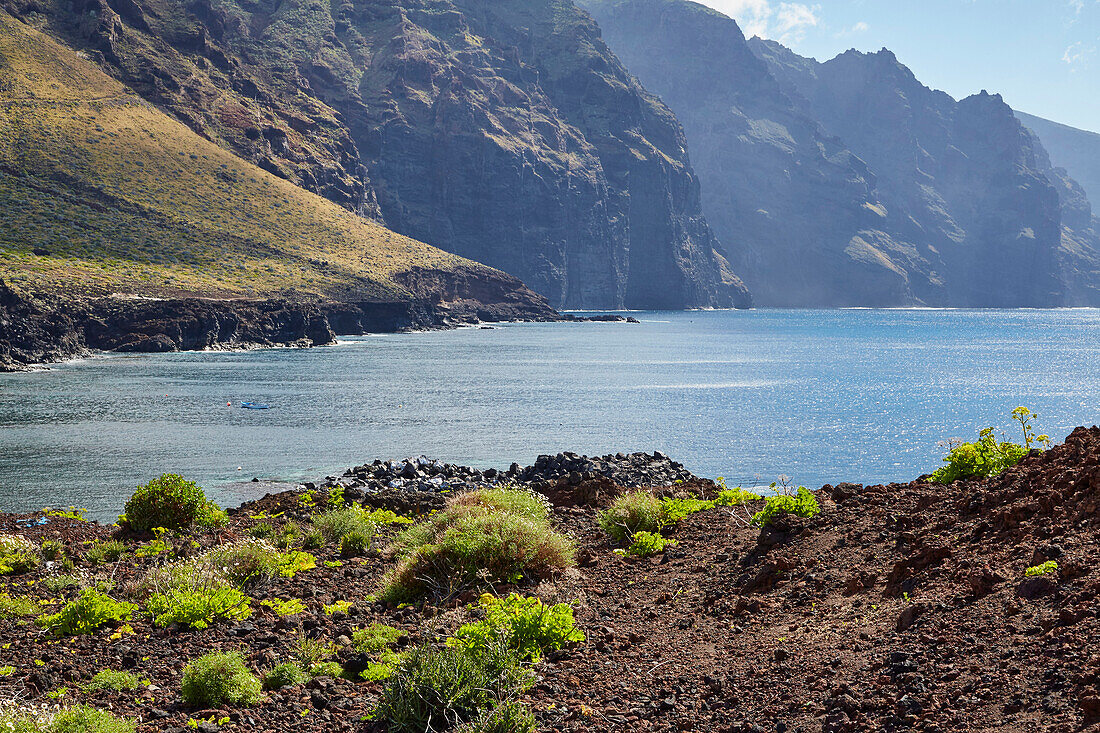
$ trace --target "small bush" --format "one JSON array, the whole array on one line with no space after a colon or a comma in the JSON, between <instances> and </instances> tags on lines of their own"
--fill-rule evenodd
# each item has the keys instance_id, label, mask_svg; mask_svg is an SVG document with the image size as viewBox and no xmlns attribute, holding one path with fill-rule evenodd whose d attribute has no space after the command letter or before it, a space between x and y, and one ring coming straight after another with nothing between
<instances>
[{"instance_id":1,"label":"small bush","mask_svg":"<svg viewBox=\"0 0 1100 733\"><path fill-rule=\"evenodd\" d=\"M295 522L287 522L280 527L275 533L272 541L275 546L282 550L287 550L294 546L300 535L300 528Z\"/></svg>"},{"instance_id":2,"label":"small bush","mask_svg":"<svg viewBox=\"0 0 1100 733\"><path fill-rule=\"evenodd\" d=\"M324 547L324 537L320 530L315 529L311 529L302 534L301 545L304 550L315 550Z\"/></svg>"},{"instance_id":3,"label":"small bush","mask_svg":"<svg viewBox=\"0 0 1100 733\"><path fill-rule=\"evenodd\" d=\"M408 524L415 523L412 519L398 515L393 511L382 509L376 509L367 513L367 519L379 525Z\"/></svg>"},{"instance_id":4,"label":"small bush","mask_svg":"<svg viewBox=\"0 0 1100 733\"><path fill-rule=\"evenodd\" d=\"M142 686L139 680L134 674L124 671L109 670L105 669L97 673L90 682L83 688L85 692L100 690L112 690L116 691L135 690Z\"/></svg>"},{"instance_id":5,"label":"small bush","mask_svg":"<svg viewBox=\"0 0 1100 733\"><path fill-rule=\"evenodd\" d=\"M387 649L383 649L375 661L368 663L360 673L358 678L370 682L376 682L388 679L394 674L407 655Z\"/></svg>"},{"instance_id":6,"label":"small bush","mask_svg":"<svg viewBox=\"0 0 1100 733\"><path fill-rule=\"evenodd\" d=\"M370 545L370 537L366 534L357 530L353 530L342 537L339 544L340 554L344 557L362 556Z\"/></svg>"},{"instance_id":7,"label":"small bush","mask_svg":"<svg viewBox=\"0 0 1100 733\"><path fill-rule=\"evenodd\" d=\"M163 626L175 623L202 630L218 619L240 620L252 615L248 597L231 582L226 569L211 561L213 556L208 554L191 560L172 563L149 574L140 587L148 594L146 605L156 625Z\"/></svg>"},{"instance_id":8,"label":"small bush","mask_svg":"<svg viewBox=\"0 0 1100 733\"><path fill-rule=\"evenodd\" d=\"M84 705L76 705L62 708L46 707L22 707L11 704L0 704L0 733L134 733L137 724L129 720L115 716L109 712Z\"/></svg>"},{"instance_id":9,"label":"small bush","mask_svg":"<svg viewBox=\"0 0 1100 733\"><path fill-rule=\"evenodd\" d=\"M73 587L77 587L81 585L81 580L77 576L66 574L52 576L48 576L41 581L43 586L51 593L57 593L66 588Z\"/></svg>"},{"instance_id":10,"label":"small bush","mask_svg":"<svg viewBox=\"0 0 1100 733\"><path fill-rule=\"evenodd\" d=\"M279 575L284 556L274 545L260 539L247 539L219 546L203 556L200 561L223 570L229 582L240 589L256 584L270 581Z\"/></svg>"},{"instance_id":11,"label":"small bush","mask_svg":"<svg viewBox=\"0 0 1100 733\"><path fill-rule=\"evenodd\" d=\"M293 598L285 600L277 599L261 600L261 605L271 608L274 613L281 617L285 617L298 614L306 610L306 606L301 600Z\"/></svg>"},{"instance_id":12,"label":"small bush","mask_svg":"<svg viewBox=\"0 0 1100 733\"><path fill-rule=\"evenodd\" d=\"M109 622L127 620L138 607L134 604L117 601L93 589L84 589L79 597L54 614L41 616L35 621L38 625L53 633L66 636L85 634L92 632Z\"/></svg>"},{"instance_id":13,"label":"small bush","mask_svg":"<svg viewBox=\"0 0 1100 733\"><path fill-rule=\"evenodd\" d=\"M978 441L971 443L961 443L952 447L943 461L947 464L934 471L931 477L932 482L947 484L962 479L991 477L1019 463L1027 453L1037 443L1049 448L1051 441L1048 435L1036 435L1032 423L1039 416L1022 406L1012 410L1012 419L1020 424L1024 441L1023 445L1010 442L998 442L991 427L980 431Z\"/></svg>"},{"instance_id":14,"label":"small bush","mask_svg":"<svg viewBox=\"0 0 1100 733\"><path fill-rule=\"evenodd\" d=\"M535 718L527 707L518 701L510 700L484 711L472 722L459 728L457 733L527 733L535 731Z\"/></svg>"},{"instance_id":15,"label":"small bush","mask_svg":"<svg viewBox=\"0 0 1100 733\"><path fill-rule=\"evenodd\" d=\"M345 600L341 600L330 604L323 605L323 612L327 615L346 615L353 605L352 602Z\"/></svg>"},{"instance_id":16,"label":"small bush","mask_svg":"<svg viewBox=\"0 0 1100 733\"><path fill-rule=\"evenodd\" d=\"M325 542L338 543L347 535L355 533L365 536L369 540L375 534L376 524L368 518L369 513L361 505L352 505L344 508L336 509L316 516L312 519L315 528L320 532Z\"/></svg>"},{"instance_id":17,"label":"small bush","mask_svg":"<svg viewBox=\"0 0 1100 733\"><path fill-rule=\"evenodd\" d=\"M780 516L791 514L807 518L815 516L821 510L812 492L800 486L795 494L781 494L769 497L766 500L764 508L754 514L751 519L752 524L762 527L767 526Z\"/></svg>"},{"instance_id":18,"label":"small bush","mask_svg":"<svg viewBox=\"0 0 1100 733\"><path fill-rule=\"evenodd\" d=\"M183 673L182 694L184 701L189 705L206 708L219 706L223 704L238 705L253 705L262 698L262 686L260 680L248 670L239 652L215 652L199 658L186 666Z\"/></svg>"},{"instance_id":19,"label":"small bush","mask_svg":"<svg viewBox=\"0 0 1100 733\"><path fill-rule=\"evenodd\" d=\"M45 560L56 561L63 559L65 555L65 545L59 541L53 540L47 540L42 543L40 553Z\"/></svg>"},{"instance_id":20,"label":"small bush","mask_svg":"<svg viewBox=\"0 0 1100 733\"><path fill-rule=\"evenodd\" d=\"M10 575L28 572L35 569L40 561L38 545L19 535L0 535L0 575Z\"/></svg>"},{"instance_id":21,"label":"small bush","mask_svg":"<svg viewBox=\"0 0 1100 733\"><path fill-rule=\"evenodd\" d=\"M263 690L275 690L283 687L301 684L309 680L309 676L297 663L287 662L275 666L264 675L262 682Z\"/></svg>"},{"instance_id":22,"label":"small bush","mask_svg":"<svg viewBox=\"0 0 1100 733\"><path fill-rule=\"evenodd\" d=\"M313 639L301 634L296 639L292 645L291 656L303 669L308 670L319 664L328 660L336 651L335 645L318 639Z\"/></svg>"},{"instance_id":23,"label":"small bush","mask_svg":"<svg viewBox=\"0 0 1100 733\"><path fill-rule=\"evenodd\" d=\"M1028 567L1025 571L1025 577L1031 577L1057 573L1059 567L1057 561L1049 560L1039 565Z\"/></svg>"},{"instance_id":24,"label":"small bush","mask_svg":"<svg viewBox=\"0 0 1100 733\"><path fill-rule=\"evenodd\" d=\"M124 522L135 531L148 531L159 526L171 530L184 530L195 524L202 526L219 526L227 521L226 514L208 499L198 485L175 474L165 474L137 488L125 505Z\"/></svg>"},{"instance_id":25,"label":"small bush","mask_svg":"<svg viewBox=\"0 0 1100 733\"><path fill-rule=\"evenodd\" d=\"M352 640L355 647L360 653L377 653L394 643L405 633L399 629L384 624L374 623L356 630L352 633Z\"/></svg>"},{"instance_id":26,"label":"small bush","mask_svg":"<svg viewBox=\"0 0 1100 733\"><path fill-rule=\"evenodd\" d=\"M447 642L451 646L457 646L475 650L491 645L493 637L501 635L508 647L517 652L521 659L538 662L544 652L560 649L570 644L583 641L586 637L575 625L572 606L562 603L547 607L538 597L526 597L513 593L506 598L497 598L489 594L482 595L478 605L485 615L483 620L461 626Z\"/></svg>"},{"instance_id":27,"label":"small bush","mask_svg":"<svg viewBox=\"0 0 1100 733\"><path fill-rule=\"evenodd\" d=\"M343 668L338 662L332 661L328 661L313 664L309 670L310 677L326 677L339 678L343 676Z\"/></svg>"},{"instance_id":28,"label":"small bush","mask_svg":"<svg viewBox=\"0 0 1100 733\"><path fill-rule=\"evenodd\" d=\"M99 565L108 562L116 562L123 558L127 553L127 547L123 542L116 540L96 541L88 550L86 554L88 561L94 565Z\"/></svg>"},{"instance_id":29,"label":"small bush","mask_svg":"<svg viewBox=\"0 0 1100 733\"><path fill-rule=\"evenodd\" d=\"M642 557L646 557L662 553L669 546L674 546L678 544L676 540L668 539L658 533L639 531L632 534L631 543L626 550L626 554ZM620 549L615 552L622 552Z\"/></svg>"},{"instance_id":30,"label":"small bush","mask_svg":"<svg viewBox=\"0 0 1100 733\"><path fill-rule=\"evenodd\" d=\"M271 537L276 532L272 524L268 522L261 522L250 528L247 532L250 536L259 539L266 539Z\"/></svg>"},{"instance_id":31,"label":"small bush","mask_svg":"<svg viewBox=\"0 0 1100 733\"><path fill-rule=\"evenodd\" d=\"M761 496L738 487L732 489L724 488L720 490L714 504L717 506L739 506L751 501L761 500Z\"/></svg>"},{"instance_id":32,"label":"small bush","mask_svg":"<svg viewBox=\"0 0 1100 733\"><path fill-rule=\"evenodd\" d=\"M625 542L637 531L658 532L664 523L664 513L661 501L647 491L638 490L625 493L616 498L609 508L599 513L597 520L601 528L618 542Z\"/></svg>"},{"instance_id":33,"label":"small bush","mask_svg":"<svg viewBox=\"0 0 1100 733\"><path fill-rule=\"evenodd\" d=\"M476 650L466 647L450 647L438 650L420 646L411 652L389 679L373 716L392 733L423 733L427 731L442 731L483 720L486 713L509 703L514 696L531 685L534 678L502 638L492 638L486 646ZM509 733L527 733L532 727L523 727ZM511 714L510 719L517 720L518 716Z\"/></svg>"},{"instance_id":34,"label":"small bush","mask_svg":"<svg viewBox=\"0 0 1100 733\"><path fill-rule=\"evenodd\" d=\"M0 620L7 620L19 617L32 616L38 613L39 607L36 601L30 598L18 596L12 596L6 593L0 593Z\"/></svg>"},{"instance_id":35,"label":"small bush","mask_svg":"<svg viewBox=\"0 0 1100 733\"><path fill-rule=\"evenodd\" d=\"M397 566L385 576L382 599L399 602L428 593L447 596L475 582L517 582L526 576L537 576L572 565L574 549L572 541L552 529L544 506L528 492L502 489L472 491L453 500L448 507L428 521L408 528L395 540L395 548L400 558Z\"/></svg>"}]
</instances>

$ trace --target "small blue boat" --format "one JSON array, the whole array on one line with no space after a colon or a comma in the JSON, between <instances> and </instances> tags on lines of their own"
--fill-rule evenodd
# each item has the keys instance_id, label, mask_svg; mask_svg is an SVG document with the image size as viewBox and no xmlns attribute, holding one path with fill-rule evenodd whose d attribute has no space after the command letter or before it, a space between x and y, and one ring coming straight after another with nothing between
<instances>
[{"instance_id":1,"label":"small blue boat","mask_svg":"<svg viewBox=\"0 0 1100 733\"><path fill-rule=\"evenodd\" d=\"M265 403L250 401L241 401L241 407L245 409L269 409L269 405Z\"/></svg>"}]
</instances>

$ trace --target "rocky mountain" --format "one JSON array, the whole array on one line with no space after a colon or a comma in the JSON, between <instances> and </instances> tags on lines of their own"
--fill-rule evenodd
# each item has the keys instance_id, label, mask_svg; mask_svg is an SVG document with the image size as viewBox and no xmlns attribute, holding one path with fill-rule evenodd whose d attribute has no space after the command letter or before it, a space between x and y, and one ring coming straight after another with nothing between
<instances>
[{"instance_id":1,"label":"rocky mountain","mask_svg":"<svg viewBox=\"0 0 1100 733\"><path fill-rule=\"evenodd\" d=\"M683 123L702 186L705 212L759 304L789 306L884 305L1043 306L1100 302L1100 242L1087 200L1074 182L1051 165L1040 142L1018 122L998 95L981 94L959 101L922 85L888 50L869 55L851 51L823 64L797 55L776 42L745 38L734 21L699 4L677 0L584 0L612 48L647 88L662 96Z\"/></svg>"},{"instance_id":2,"label":"rocky mountain","mask_svg":"<svg viewBox=\"0 0 1100 733\"><path fill-rule=\"evenodd\" d=\"M1064 168L1069 175L1080 184L1090 201L1100 201L1100 134L1079 129L1015 110L1016 117L1027 127L1037 135L1047 151L1054 166Z\"/></svg>"},{"instance_id":3,"label":"rocky mountain","mask_svg":"<svg viewBox=\"0 0 1100 733\"><path fill-rule=\"evenodd\" d=\"M0 255L0 369L72 356L93 348L153 351L208 347L218 344L327 343L335 331L344 333L442 325L458 321L557 317L544 300L511 276L399 235L244 161L187 129L76 53L0 10Z\"/></svg>"},{"instance_id":4,"label":"rocky mountain","mask_svg":"<svg viewBox=\"0 0 1100 733\"><path fill-rule=\"evenodd\" d=\"M559 306L657 308L749 304L748 292L729 269L702 214L698 182L689 162L683 133L673 114L626 71L602 40L593 20L566 0L362 0L335 4L286 0L2 0L11 12L55 35L201 135L265 169L398 232L512 273Z\"/></svg>"}]
</instances>

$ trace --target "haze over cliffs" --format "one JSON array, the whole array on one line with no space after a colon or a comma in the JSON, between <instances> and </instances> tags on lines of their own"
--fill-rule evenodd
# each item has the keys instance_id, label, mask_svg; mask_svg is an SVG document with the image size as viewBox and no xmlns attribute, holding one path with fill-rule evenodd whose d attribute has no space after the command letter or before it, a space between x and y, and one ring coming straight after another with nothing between
<instances>
[{"instance_id":1,"label":"haze over cliffs","mask_svg":"<svg viewBox=\"0 0 1100 733\"><path fill-rule=\"evenodd\" d=\"M557 306L656 308L749 305L748 293L726 265L701 210L698 184L689 162L682 131L672 112L634 80L600 39L595 23L570 3L559 0L365 0L344 4L268 1L89 0L3 1L15 14L41 25L91 56L109 72L205 136L262 167L365 216L375 217L395 231L515 274Z\"/></svg>"},{"instance_id":2,"label":"haze over cliffs","mask_svg":"<svg viewBox=\"0 0 1100 733\"><path fill-rule=\"evenodd\" d=\"M887 50L870 55L851 51L823 64L797 55L774 41L746 40L734 21L704 6L680 0L585 0L610 45L641 82L664 99L681 119L702 185L704 210L759 305L936 305L1001 307L1100 304L1100 241L1088 201L1077 184L1051 164L1039 140L1021 125L998 95L979 94L959 101L924 86Z\"/></svg>"}]
</instances>

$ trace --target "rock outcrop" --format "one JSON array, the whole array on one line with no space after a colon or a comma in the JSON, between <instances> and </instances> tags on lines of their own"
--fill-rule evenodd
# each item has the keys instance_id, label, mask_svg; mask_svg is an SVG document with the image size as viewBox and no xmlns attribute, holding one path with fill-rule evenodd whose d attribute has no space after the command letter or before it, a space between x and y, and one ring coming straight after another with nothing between
<instances>
[{"instance_id":1,"label":"rock outcrop","mask_svg":"<svg viewBox=\"0 0 1100 733\"><path fill-rule=\"evenodd\" d=\"M1043 306L1097 302L1096 236L1086 205L1072 181L1051 167L1039 142L1018 124L999 96L983 94L959 101L923 86L891 53L848 53L823 64L798 56L774 41L746 40L734 20L701 5L683 0L583 0L602 28L609 45L648 88L661 95L682 121L702 186L704 210L728 252L730 261L760 304L790 306L888 305Z\"/></svg>"},{"instance_id":2,"label":"rock outcrop","mask_svg":"<svg viewBox=\"0 0 1100 733\"><path fill-rule=\"evenodd\" d=\"M368 0L340 5L239 2L136 0L132 2L3 0L13 14L45 23L49 31L93 56L103 68L208 138L263 167L404 234L514 274L557 306L581 308L670 308L750 305L747 289L731 272L701 211L699 185L689 162L682 130L672 113L632 77L602 41L596 24L567 0Z\"/></svg>"}]
</instances>

